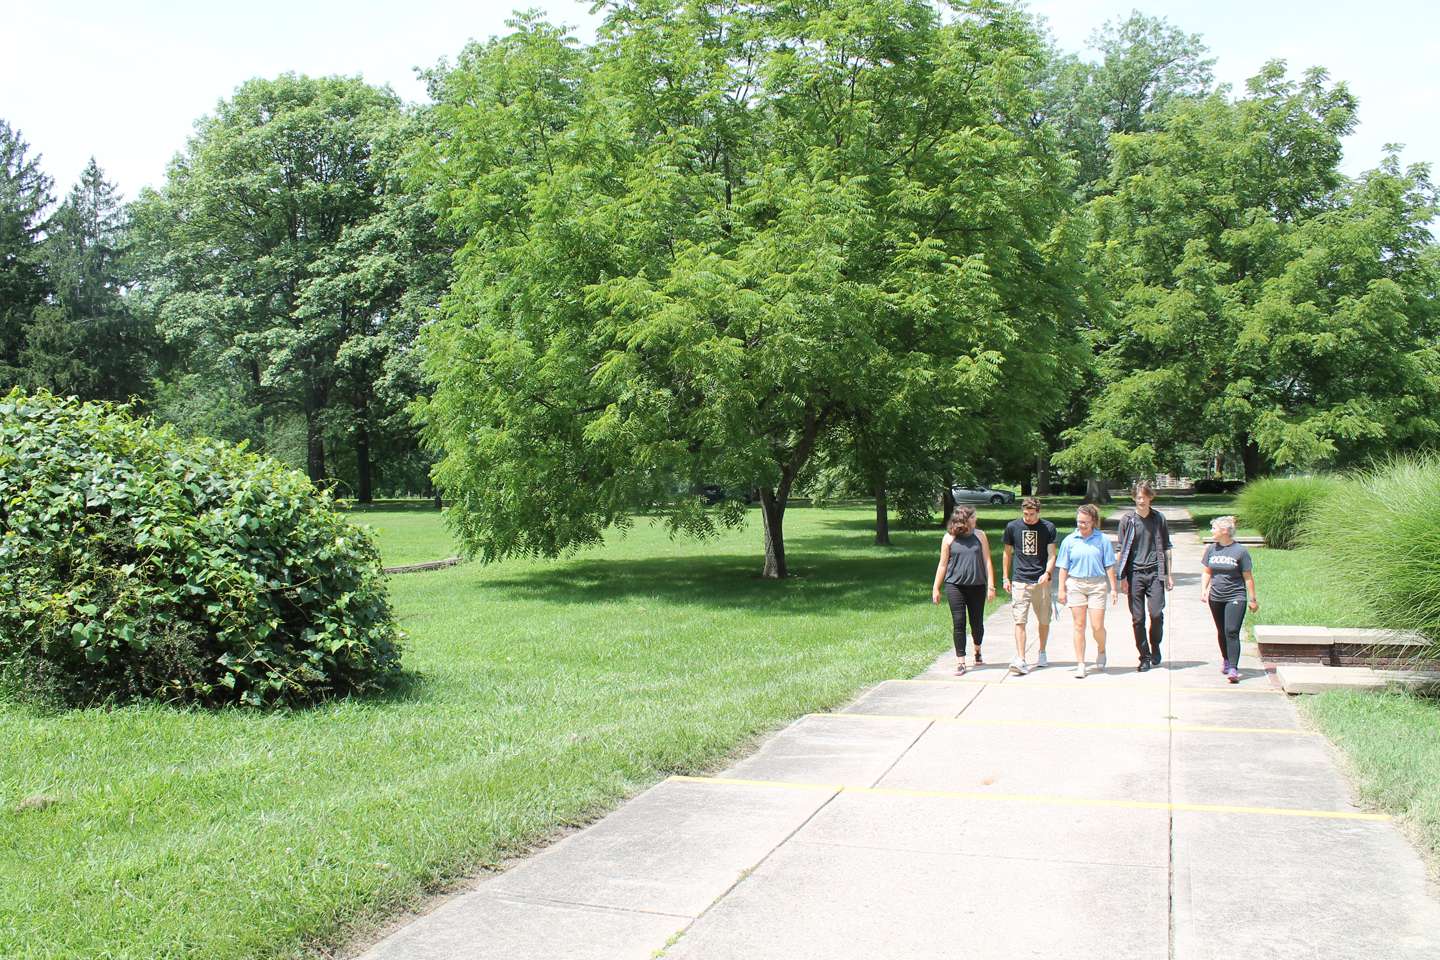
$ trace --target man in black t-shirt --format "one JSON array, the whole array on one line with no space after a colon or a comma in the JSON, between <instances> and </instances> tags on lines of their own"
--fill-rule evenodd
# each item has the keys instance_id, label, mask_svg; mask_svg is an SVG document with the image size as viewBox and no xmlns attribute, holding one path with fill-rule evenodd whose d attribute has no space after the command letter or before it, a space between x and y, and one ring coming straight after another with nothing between
<instances>
[{"instance_id":1,"label":"man in black t-shirt","mask_svg":"<svg viewBox=\"0 0 1440 960\"><path fill-rule=\"evenodd\" d=\"M1031 610L1035 613L1039 638L1039 650L1036 667L1049 665L1046 651L1051 613L1051 583L1055 566L1057 533L1052 522L1040 518L1040 504L1038 499L1029 496L1023 501L1021 517L1007 524L1003 537L1004 548L1003 565L1004 588L1011 594L1011 610L1015 625L1016 655L1009 667L1011 673L1018 675L1028 673L1030 669L1026 659L1026 625ZM1012 581L1012 561L1015 576Z\"/></svg>"}]
</instances>

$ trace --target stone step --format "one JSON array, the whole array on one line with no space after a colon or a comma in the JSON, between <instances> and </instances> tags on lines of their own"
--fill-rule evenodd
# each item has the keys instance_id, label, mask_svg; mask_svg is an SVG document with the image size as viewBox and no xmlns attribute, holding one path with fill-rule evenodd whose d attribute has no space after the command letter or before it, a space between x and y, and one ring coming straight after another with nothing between
<instances>
[{"instance_id":1,"label":"stone step","mask_svg":"<svg viewBox=\"0 0 1440 960\"><path fill-rule=\"evenodd\" d=\"M1397 687L1420 689L1440 688L1440 671L1408 671L1376 670L1369 667L1286 663L1276 667L1276 678L1288 694L1313 694L1336 690L1350 690L1371 691Z\"/></svg>"}]
</instances>

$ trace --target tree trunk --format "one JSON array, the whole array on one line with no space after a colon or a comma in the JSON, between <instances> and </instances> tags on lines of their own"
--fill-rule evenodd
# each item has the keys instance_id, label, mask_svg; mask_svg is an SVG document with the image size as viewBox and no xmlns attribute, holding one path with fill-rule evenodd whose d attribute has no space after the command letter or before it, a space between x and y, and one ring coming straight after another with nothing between
<instances>
[{"instance_id":1,"label":"tree trunk","mask_svg":"<svg viewBox=\"0 0 1440 960\"><path fill-rule=\"evenodd\" d=\"M1241 449L1243 466L1245 474L1244 479L1250 481L1258 478L1266 472L1262 456L1257 444L1249 437L1245 437Z\"/></svg>"},{"instance_id":2,"label":"tree trunk","mask_svg":"<svg viewBox=\"0 0 1440 960\"><path fill-rule=\"evenodd\" d=\"M1050 481L1050 456L1047 449L1038 455L1036 461L1036 482L1035 495L1040 496L1048 496L1052 493Z\"/></svg>"},{"instance_id":3,"label":"tree trunk","mask_svg":"<svg viewBox=\"0 0 1440 960\"><path fill-rule=\"evenodd\" d=\"M773 490L767 486L760 489L761 501L765 524L765 561L762 574L765 578L782 579L788 576L783 537L783 516L793 484L812 453L821 430L828 416L828 411L806 410L800 436L788 459L781 466L779 484Z\"/></svg>"},{"instance_id":4,"label":"tree trunk","mask_svg":"<svg viewBox=\"0 0 1440 960\"><path fill-rule=\"evenodd\" d=\"M356 433L355 446L357 474L357 503L369 504L373 502L372 487L372 466L368 432L368 428L362 421Z\"/></svg>"},{"instance_id":5,"label":"tree trunk","mask_svg":"<svg viewBox=\"0 0 1440 960\"><path fill-rule=\"evenodd\" d=\"M1110 503L1109 485L1108 481L1093 476L1087 479L1084 502L1096 504Z\"/></svg>"},{"instance_id":6,"label":"tree trunk","mask_svg":"<svg viewBox=\"0 0 1440 960\"><path fill-rule=\"evenodd\" d=\"M874 491L876 507L875 534L875 545L891 546L888 523L888 507L886 486L884 480L877 480Z\"/></svg>"},{"instance_id":7,"label":"tree trunk","mask_svg":"<svg viewBox=\"0 0 1440 960\"><path fill-rule=\"evenodd\" d=\"M785 579L788 575L783 538L783 519L785 504L768 486L760 489L765 539L765 557L762 577L769 579Z\"/></svg>"},{"instance_id":8,"label":"tree trunk","mask_svg":"<svg viewBox=\"0 0 1440 960\"><path fill-rule=\"evenodd\" d=\"M1027 497L1031 496L1033 492L1032 481L1030 477L1027 475L1021 478L1021 497Z\"/></svg>"},{"instance_id":9,"label":"tree trunk","mask_svg":"<svg viewBox=\"0 0 1440 960\"><path fill-rule=\"evenodd\" d=\"M323 438L320 428L318 411L311 410L306 412L307 468L307 472L310 480L317 485L321 485L326 478L326 470Z\"/></svg>"}]
</instances>

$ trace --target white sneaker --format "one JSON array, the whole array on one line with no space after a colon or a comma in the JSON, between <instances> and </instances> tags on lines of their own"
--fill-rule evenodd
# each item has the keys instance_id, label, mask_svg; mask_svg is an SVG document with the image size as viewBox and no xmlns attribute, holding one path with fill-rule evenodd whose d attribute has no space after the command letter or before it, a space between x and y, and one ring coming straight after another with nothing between
<instances>
[{"instance_id":1,"label":"white sneaker","mask_svg":"<svg viewBox=\"0 0 1440 960\"><path fill-rule=\"evenodd\" d=\"M1009 673L1013 675L1024 675L1030 673L1030 667L1022 660L1013 658L1009 665Z\"/></svg>"},{"instance_id":2,"label":"white sneaker","mask_svg":"<svg viewBox=\"0 0 1440 960\"><path fill-rule=\"evenodd\" d=\"M1074 677L1082 679L1086 677L1086 670L1085 663L1082 661L1076 664L1074 671Z\"/></svg>"},{"instance_id":3,"label":"white sneaker","mask_svg":"<svg viewBox=\"0 0 1440 960\"><path fill-rule=\"evenodd\" d=\"M1049 664L1047 655L1045 651L1040 651L1037 659L1036 668L1040 668L1047 667Z\"/></svg>"},{"instance_id":4,"label":"white sneaker","mask_svg":"<svg viewBox=\"0 0 1440 960\"><path fill-rule=\"evenodd\" d=\"M1106 667L1107 663L1107 659L1105 654L1099 654L1096 658L1095 665L1096 669L1103 671Z\"/></svg>"}]
</instances>

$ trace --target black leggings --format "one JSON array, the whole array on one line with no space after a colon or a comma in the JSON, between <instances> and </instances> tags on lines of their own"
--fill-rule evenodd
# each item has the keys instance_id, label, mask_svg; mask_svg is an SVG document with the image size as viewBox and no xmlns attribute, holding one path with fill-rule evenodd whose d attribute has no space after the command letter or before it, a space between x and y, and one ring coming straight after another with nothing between
<instances>
[{"instance_id":1,"label":"black leggings","mask_svg":"<svg viewBox=\"0 0 1440 960\"><path fill-rule=\"evenodd\" d=\"M984 612L987 590L987 585L959 585L946 582L945 591L952 617L954 647L957 657L963 657L966 651L966 641L965 620L968 613L971 634L977 649L982 645L984 636Z\"/></svg>"},{"instance_id":2,"label":"black leggings","mask_svg":"<svg viewBox=\"0 0 1440 960\"><path fill-rule=\"evenodd\" d=\"M1247 608L1245 600L1231 601L1220 601L1210 600L1209 605L1217 630L1217 637L1222 657L1232 666L1238 669L1238 663L1241 651L1241 629Z\"/></svg>"}]
</instances>

